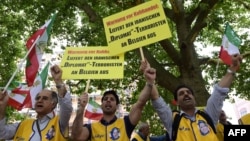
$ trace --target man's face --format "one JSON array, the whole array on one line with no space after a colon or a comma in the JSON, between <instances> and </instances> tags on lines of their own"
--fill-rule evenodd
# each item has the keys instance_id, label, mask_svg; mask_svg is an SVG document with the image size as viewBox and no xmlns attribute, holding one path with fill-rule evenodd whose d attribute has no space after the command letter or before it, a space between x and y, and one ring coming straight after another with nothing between
<instances>
[{"instance_id":1,"label":"man's face","mask_svg":"<svg viewBox=\"0 0 250 141\"><path fill-rule=\"evenodd\" d=\"M184 88L180 88L177 92L177 104L182 108L187 108L191 106L191 107L195 107L195 103L196 103L193 95L191 91L187 88L183 87Z\"/></svg>"},{"instance_id":2,"label":"man's face","mask_svg":"<svg viewBox=\"0 0 250 141\"><path fill-rule=\"evenodd\" d=\"M103 100L101 106L102 109L104 114L106 114L110 115L115 114L116 111L118 107L116 103L117 103L116 99L115 99L114 95L110 94L107 94L107 96L106 94L104 98L103 96Z\"/></svg>"},{"instance_id":3,"label":"man's face","mask_svg":"<svg viewBox=\"0 0 250 141\"><path fill-rule=\"evenodd\" d=\"M35 101L35 111L37 112L38 116L41 115L39 116L43 116L49 113L54 109L52 108L56 105L55 104L52 99L52 92L48 90L44 90L42 91L36 96Z\"/></svg>"}]
</instances>

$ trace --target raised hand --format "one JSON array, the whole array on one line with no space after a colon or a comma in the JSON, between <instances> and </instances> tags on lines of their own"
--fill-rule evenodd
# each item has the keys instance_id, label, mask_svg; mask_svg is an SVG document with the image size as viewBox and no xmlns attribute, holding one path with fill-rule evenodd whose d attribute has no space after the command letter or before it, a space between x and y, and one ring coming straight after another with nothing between
<instances>
[{"instance_id":1,"label":"raised hand","mask_svg":"<svg viewBox=\"0 0 250 141\"><path fill-rule=\"evenodd\" d=\"M242 61L242 55L238 54L233 55L231 56L232 58L232 63L230 67L231 70L235 72L240 68L240 65Z\"/></svg>"},{"instance_id":2,"label":"raised hand","mask_svg":"<svg viewBox=\"0 0 250 141\"><path fill-rule=\"evenodd\" d=\"M154 84L154 82L156 78L156 70L153 68L146 68L144 72L144 76L147 82L151 84Z\"/></svg>"},{"instance_id":3,"label":"raised hand","mask_svg":"<svg viewBox=\"0 0 250 141\"><path fill-rule=\"evenodd\" d=\"M57 83L62 83L62 78L61 80L62 76L62 71L58 65L55 65L50 68L50 69L52 77L56 84Z\"/></svg>"},{"instance_id":4,"label":"raised hand","mask_svg":"<svg viewBox=\"0 0 250 141\"><path fill-rule=\"evenodd\" d=\"M142 60L141 63L140 68L139 68L141 72L145 73L143 72L148 68L150 68L150 65L146 59L144 60Z\"/></svg>"},{"instance_id":5,"label":"raised hand","mask_svg":"<svg viewBox=\"0 0 250 141\"><path fill-rule=\"evenodd\" d=\"M84 110L84 109L86 106L88 102L89 97L87 92L83 92L83 93L78 99L78 109L80 109Z\"/></svg>"}]
</instances>

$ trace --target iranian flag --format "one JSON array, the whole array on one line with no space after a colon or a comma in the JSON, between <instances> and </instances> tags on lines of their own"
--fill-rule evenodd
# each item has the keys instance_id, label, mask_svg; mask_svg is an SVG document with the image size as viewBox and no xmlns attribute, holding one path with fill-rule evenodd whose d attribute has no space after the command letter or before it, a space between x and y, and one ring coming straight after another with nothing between
<instances>
[{"instance_id":1,"label":"iranian flag","mask_svg":"<svg viewBox=\"0 0 250 141\"><path fill-rule=\"evenodd\" d=\"M45 87L46 82L48 74L49 63L47 63L43 70L41 72L36 78L34 82L32 87L30 88L29 93L27 96L27 98L25 99L23 107L26 108L34 108L35 100L36 95L44 89Z\"/></svg>"},{"instance_id":2,"label":"iranian flag","mask_svg":"<svg viewBox=\"0 0 250 141\"><path fill-rule=\"evenodd\" d=\"M98 103L97 104L93 98L91 98L90 97L89 102L85 111L85 115L84 116L89 119L94 120L100 120L102 118L103 114L101 107Z\"/></svg>"},{"instance_id":3,"label":"iranian flag","mask_svg":"<svg viewBox=\"0 0 250 141\"><path fill-rule=\"evenodd\" d=\"M30 51L27 58L26 65L25 73L26 75L26 80L27 84L29 87L33 84L39 69L43 53L43 50L46 48L50 33L52 25L54 21L56 14L54 14L50 20L49 20L41 27L30 37L26 43L27 50Z\"/></svg>"},{"instance_id":4,"label":"iranian flag","mask_svg":"<svg viewBox=\"0 0 250 141\"><path fill-rule=\"evenodd\" d=\"M227 22L223 37L222 42L221 51L220 49L219 57L225 64L230 65L232 64L231 55L236 54L240 54L238 47L239 47L241 43L241 39L238 36L233 30Z\"/></svg>"},{"instance_id":5,"label":"iranian flag","mask_svg":"<svg viewBox=\"0 0 250 141\"><path fill-rule=\"evenodd\" d=\"M17 88L7 90L9 96L8 105L18 110L21 110L22 108L22 106L27 96L27 95L29 92L27 85L26 85L23 83L19 83L19 86L15 87Z\"/></svg>"}]
</instances>

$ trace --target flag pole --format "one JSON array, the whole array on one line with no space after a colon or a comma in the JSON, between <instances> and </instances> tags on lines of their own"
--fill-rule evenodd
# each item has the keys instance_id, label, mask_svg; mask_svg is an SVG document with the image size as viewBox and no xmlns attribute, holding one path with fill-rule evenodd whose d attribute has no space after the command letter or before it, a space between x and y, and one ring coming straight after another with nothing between
<instances>
[{"instance_id":1,"label":"flag pole","mask_svg":"<svg viewBox=\"0 0 250 141\"><path fill-rule=\"evenodd\" d=\"M5 87L3 92L5 92L9 86L11 82L14 78L17 73L21 67L22 67L23 63L33 48L37 42L40 37L40 34L36 39L32 45L29 49L25 56L20 63L18 67L15 71L12 76L9 80Z\"/></svg>"},{"instance_id":2,"label":"flag pole","mask_svg":"<svg viewBox=\"0 0 250 141\"><path fill-rule=\"evenodd\" d=\"M214 78L216 79L218 74L218 70L220 62L220 60L218 59L216 67L216 71L215 72L217 73L214 73ZM214 84L216 81L215 79Z\"/></svg>"},{"instance_id":3,"label":"flag pole","mask_svg":"<svg viewBox=\"0 0 250 141\"><path fill-rule=\"evenodd\" d=\"M86 94L88 91L89 86L90 82L90 79L88 79L87 82L85 89Z\"/></svg>"},{"instance_id":4,"label":"flag pole","mask_svg":"<svg viewBox=\"0 0 250 141\"><path fill-rule=\"evenodd\" d=\"M144 57L143 51L141 46L140 48L140 52L142 60L143 62L145 60Z\"/></svg>"}]
</instances>

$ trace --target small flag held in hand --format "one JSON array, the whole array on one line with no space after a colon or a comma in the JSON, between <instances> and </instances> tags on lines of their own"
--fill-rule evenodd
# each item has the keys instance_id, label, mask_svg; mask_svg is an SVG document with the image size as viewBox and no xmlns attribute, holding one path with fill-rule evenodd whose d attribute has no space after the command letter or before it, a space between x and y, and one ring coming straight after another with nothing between
<instances>
[{"instance_id":1,"label":"small flag held in hand","mask_svg":"<svg viewBox=\"0 0 250 141\"><path fill-rule=\"evenodd\" d=\"M223 37L222 42L221 49L219 54L219 58L226 64L229 65L233 64L232 63L231 55L236 54L240 54L239 50L238 48L241 43L241 39L238 36L233 30L227 22Z\"/></svg>"}]
</instances>

